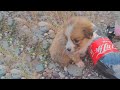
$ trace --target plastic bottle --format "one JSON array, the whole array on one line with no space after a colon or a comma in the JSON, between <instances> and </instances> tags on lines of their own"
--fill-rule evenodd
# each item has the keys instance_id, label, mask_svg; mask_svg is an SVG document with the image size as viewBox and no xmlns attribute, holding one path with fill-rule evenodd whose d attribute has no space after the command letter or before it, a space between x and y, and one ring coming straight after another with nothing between
<instances>
[{"instance_id":1,"label":"plastic bottle","mask_svg":"<svg viewBox=\"0 0 120 90\"><path fill-rule=\"evenodd\" d=\"M99 70L97 71L99 72L105 76L106 77L112 79L120 79L120 53L118 49L116 48L108 37L100 37L98 38L92 42L93 43L89 46L88 51L89 54L95 66L95 69Z\"/></svg>"}]
</instances>

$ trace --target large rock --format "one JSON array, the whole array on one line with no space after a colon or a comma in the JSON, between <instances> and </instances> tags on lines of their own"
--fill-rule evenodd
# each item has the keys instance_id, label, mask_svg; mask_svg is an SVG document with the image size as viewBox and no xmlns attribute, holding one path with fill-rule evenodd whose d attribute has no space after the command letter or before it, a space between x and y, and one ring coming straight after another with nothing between
<instances>
[{"instance_id":1,"label":"large rock","mask_svg":"<svg viewBox=\"0 0 120 90\"><path fill-rule=\"evenodd\" d=\"M74 76L81 76L82 74L83 68L80 68L75 65L69 65L67 68L69 74L73 75Z\"/></svg>"}]
</instances>

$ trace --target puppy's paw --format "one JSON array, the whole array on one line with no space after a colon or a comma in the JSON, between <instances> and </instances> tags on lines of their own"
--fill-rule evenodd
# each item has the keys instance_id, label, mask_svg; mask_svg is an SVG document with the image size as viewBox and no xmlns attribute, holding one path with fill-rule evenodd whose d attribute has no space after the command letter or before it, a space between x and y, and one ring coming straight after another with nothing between
<instances>
[{"instance_id":1,"label":"puppy's paw","mask_svg":"<svg viewBox=\"0 0 120 90\"><path fill-rule=\"evenodd\" d=\"M77 63L76 64L77 66L82 68L86 67L85 66L84 62L80 61Z\"/></svg>"}]
</instances>

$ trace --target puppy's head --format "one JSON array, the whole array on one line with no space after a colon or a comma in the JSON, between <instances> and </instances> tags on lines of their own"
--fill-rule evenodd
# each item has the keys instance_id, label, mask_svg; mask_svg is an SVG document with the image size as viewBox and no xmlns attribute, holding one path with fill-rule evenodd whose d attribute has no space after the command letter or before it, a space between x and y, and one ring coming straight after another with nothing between
<instances>
[{"instance_id":1,"label":"puppy's head","mask_svg":"<svg viewBox=\"0 0 120 90\"><path fill-rule=\"evenodd\" d=\"M91 39L93 35L93 32L94 24L86 18L84 17L74 17L70 19L67 23L64 33L67 40L66 47L65 47L68 52L74 52L78 49L76 48L80 48L80 44L86 39Z\"/></svg>"}]
</instances>

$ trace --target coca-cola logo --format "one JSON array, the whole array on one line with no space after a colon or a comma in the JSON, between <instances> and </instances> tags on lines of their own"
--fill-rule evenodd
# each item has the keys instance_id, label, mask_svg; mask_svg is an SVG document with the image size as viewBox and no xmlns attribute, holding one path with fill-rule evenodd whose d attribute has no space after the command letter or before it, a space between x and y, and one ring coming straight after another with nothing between
<instances>
[{"instance_id":1,"label":"coca-cola logo","mask_svg":"<svg viewBox=\"0 0 120 90\"><path fill-rule=\"evenodd\" d=\"M94 41L91 45L89 49L89 53L91 57L95 64L97 61L97 59L98 61L101 57L110 52L119 51L117 49L108 38L99 38L98 40Z\"/></svg>"}]
</instances>

